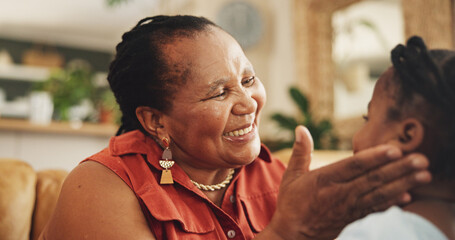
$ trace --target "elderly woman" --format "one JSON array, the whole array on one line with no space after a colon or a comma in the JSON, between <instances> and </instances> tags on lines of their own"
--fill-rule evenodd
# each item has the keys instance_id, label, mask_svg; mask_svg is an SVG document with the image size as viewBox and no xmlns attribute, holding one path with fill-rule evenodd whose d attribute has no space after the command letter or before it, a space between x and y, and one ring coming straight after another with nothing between
<instances>
[{"instance_id":1,"label":"elderly woman","mask_svg":"<svg viewBox=\"0 0 455 240\"><path fill-rule=\"evenodd\" d=\"M390 146L382 146L360 152L351 158L314 171L308 171L312 148L311 136L304 127L297 127L292 159L287 169L262 145L258 134L259 116L266 99L264 88L238 43L227 33L205 18L189 16L158 16L143 19L130 31L124 34L122 42L118 44L116 57L111 65L108 80L123 113L122 125L117 136L112 138L107 148L87 159L73 170L65 182L54 214L40 239L302 239L334 239L345 225L371 212L385 209L393 204L406 203L411 199L406 191L415 186L430 181L430 175L425 169L428 162L424 156L416 154L404 157L399 150Z\"/></svg>"}]
</instances>

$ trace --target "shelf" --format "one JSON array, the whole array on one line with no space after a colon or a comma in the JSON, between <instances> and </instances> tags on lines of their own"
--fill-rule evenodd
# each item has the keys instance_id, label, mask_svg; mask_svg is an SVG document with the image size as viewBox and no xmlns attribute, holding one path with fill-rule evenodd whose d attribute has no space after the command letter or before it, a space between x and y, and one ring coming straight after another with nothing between
<instances>
[{"instance_id":1,"label":"shelf","mask_svg":"<svg viewBox=\"0 0 455 240\"><path fill-rule=\"evenodd\" d=\"M31 82L39 82L44 81L49 78L52 68L35 66L30 66L24 65L14 64L12 65L0 65L0 79L7 80L15 80ZM107 77L107 73L99 71L94 73L94 77L93 81L96 87L108 87Z\"/></svg>"},{"instance_id":2,"label":"shelf","mask_svg":"<svg viewBox=\"0 0 455 240\"><path fill-rule=\"evenodd\" d=\"M111 124L84 123L78 128L73 127L69 122L53 122L48 125L38 125L30 123L28 120L18 119L0 118L0 131L19 131L23 132L46 133L64 134L71 135L81 135L103 137L109 137L114 136L118 128L118 126Z\"/></svg>"},{"instance_id":3,"label":"shelf","mask_svg":"<svg viewBox=\"0 0 455 240\"><path fill-rule=\"evenodd\" d=\"M0 79L13 80L18 80L36 82L42 81L46 80L49 77L51 69L44 67L31 66L19 65L0 65Z\"/></svg>"}]
</instances>

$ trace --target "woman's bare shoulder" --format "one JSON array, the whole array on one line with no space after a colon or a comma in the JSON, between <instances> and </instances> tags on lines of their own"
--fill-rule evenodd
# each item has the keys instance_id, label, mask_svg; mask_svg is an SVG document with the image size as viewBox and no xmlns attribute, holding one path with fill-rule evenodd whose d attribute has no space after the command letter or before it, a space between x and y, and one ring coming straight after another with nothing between
<instances>
[{"instance_id":1,"label":"woman's bare shoulder","mask_svg":"<svg viewBox=\"0 0 455 240\"><path fill-rule=\"evenodd\" d=\"M77 166L68 176L63 185L56 208L43 234L46 240L63 239L154 239L153 235L142 212L138 201L134 193L123 180L108 168L96 162L88 161Z\"/></svg>"}]
</instances>

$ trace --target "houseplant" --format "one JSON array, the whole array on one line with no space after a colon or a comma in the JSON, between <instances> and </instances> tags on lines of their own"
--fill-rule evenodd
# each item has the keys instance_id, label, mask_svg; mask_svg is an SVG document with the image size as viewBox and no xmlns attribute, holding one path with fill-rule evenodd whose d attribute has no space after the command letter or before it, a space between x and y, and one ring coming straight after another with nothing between
<instances>
[{"instance_id":1,"label":"houseplant","mask_svg":"<svg viewBox=\"0 0 455 240\"><path fill-rule=\"evenodd\" d=\"M295 136L294 135L295 128L299 125L303 125L308 128L308 129L312 135L315 149L331 149L335 148L338 140L332 131L332 125L330 121L326 119L319 121L315 121L310 111L310 104L306 96L296 87L290 87L289 93L293 101L297 106L299 110L299 114L296 116L288 116L280 113L276 113L271 116L272 119L278 123L279 127L286 131L290 131L294 139L279 140L273 143L271 143L273 150L279 150L285 148L289 148L293 146Z\"/></svg>"},{"instance_id":2,"label":"houseplant","mask_svg":"<svg viewBox=\"0 0 455 240\"><path fill-rule=\"evenodd\" d=\"M93 104L95 98L96 88L93 83L93 77L94 75L89 64L80 60L71 61L64 69L53 69L49 77L46 81L37 84L34 89L48 92L52 97L54 105L54 116L56 119L65 121L70 119L70 109L75 106L79 105L84 102L85 103L89 102Z\"/></svg>"},{"instance_id":3,"label":"houseplant","mask_svg":"<svg viewBox=\"0 0 455 240\"><path fill-rule=\"evenodd\" d=\"M100 89L100 91L98 95L97 93L98 99L97 97L96 102L98 113L98 119L100 123L114 123L119 125L121 120L121 114L120 110L113 93L109 88L103 88L105 89Z\"/></svg>"}]
</instances>

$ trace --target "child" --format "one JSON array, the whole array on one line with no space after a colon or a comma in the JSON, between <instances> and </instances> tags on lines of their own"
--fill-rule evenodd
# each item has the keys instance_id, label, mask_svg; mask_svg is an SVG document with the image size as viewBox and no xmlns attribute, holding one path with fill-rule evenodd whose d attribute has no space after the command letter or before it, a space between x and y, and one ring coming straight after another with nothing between
<instances>
[{"instance_id":1,"label":"child","mask_svg":"<svg viewBox=\"0 0 455 240\"><path fill-rule=\"evenodd\" d=\"M353 144L354 152L383 143L393 144L401 148L404 153L420 152L426 155L430 161L430 170L433 176L433 181L428 185L414 189L411 193L413 201L408 205L401 208L397 207L390 207L386 212L372 214L347 226L340 235L338 240L404 239L408 240L421 239L441 240L446 239L455 239L455 106L455 51L443 50L427 50L423 40L419 37L411 37L407 42L407 46L399 45L392 50L391 55L393 66L384 72L376 84L372 98L368 106L368 115L364 117L366 122L353 138Z\"/></svg>"}]
</instances>

